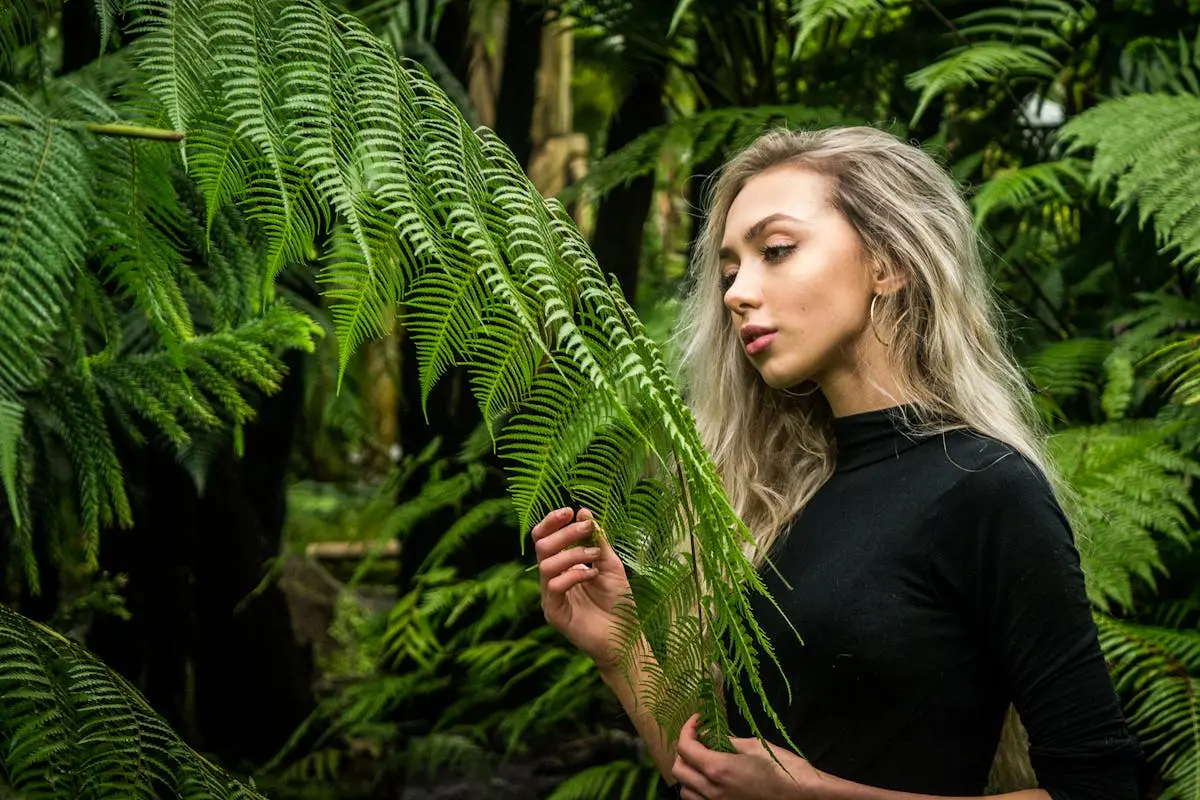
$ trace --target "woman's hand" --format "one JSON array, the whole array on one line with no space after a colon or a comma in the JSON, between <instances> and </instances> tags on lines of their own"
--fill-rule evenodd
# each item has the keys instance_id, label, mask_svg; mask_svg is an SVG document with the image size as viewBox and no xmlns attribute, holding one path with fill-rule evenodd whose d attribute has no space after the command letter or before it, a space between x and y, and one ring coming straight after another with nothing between
<instances>
[{"instance_id":1,"label":"woman's hand","mask_svg":"<svg viewBox=\"0 0 1200 800\"><path fill-rule=\"evenodd\" d=\"M671 775L682 785L681 800L783 800L787 798L817 798L822 775L800 756L772 743L771 750L784 768L776 763L757 738L731 739L737 753L730 754L710 750L697 739L698 715L694 715L684 726L680 734Z\"/></svg>"},{"instance_id":2,"label":"woman's hand","mask_svg":"<svg viewBox=\"0 0 1200 800\"><path fill-rule=\"evenodd\" d=\"M614 608L619 602L629 602L630 587L624 567L608 542L598 535L592 547L572 547L589 540L595 532L591 512L584 508L578 512L578 521L572 523L572 509L566 508L550 512L532 531L539 568L543 611L547 622L562 633L577 647L592 658L602 670L617 667L617 660L612 645L615 621Z\"/></svg>"}]
</instances>

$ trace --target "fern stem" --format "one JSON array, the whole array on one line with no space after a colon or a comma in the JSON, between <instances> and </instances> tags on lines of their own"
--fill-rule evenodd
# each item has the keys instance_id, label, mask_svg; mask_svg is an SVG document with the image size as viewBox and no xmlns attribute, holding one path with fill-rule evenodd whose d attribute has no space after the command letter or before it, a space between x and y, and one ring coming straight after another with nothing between
<instances>
[{"instance_id":1,"label":"fern stem","mask_svg":"<svg viewBox=\"0 0 1200 800\"><path fill-rule=\"evenodd\" d=\"M53 119L46 119L49 123L60 127L81 129L97 135L127 138L134 138L176 142L185 139L185 132L121 123L98 123ZM0 124L33 129L37 127L36 123L14 115L0 115Z\"/></svg>"}]
</instances>

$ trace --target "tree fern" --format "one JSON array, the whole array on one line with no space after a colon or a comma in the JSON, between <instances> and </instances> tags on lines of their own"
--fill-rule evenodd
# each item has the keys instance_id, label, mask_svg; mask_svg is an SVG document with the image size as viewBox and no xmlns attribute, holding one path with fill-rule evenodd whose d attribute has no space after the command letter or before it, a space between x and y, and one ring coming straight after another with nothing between
<instances>
[{"instance_id":1,"label":"tree fern","mask_svg":"<svg viewBox=\"0 0 1200 800\"><path fill-rule=\"evenodd\" d=\"M8 784L23 797L72 800L130 799L157 800L164 792L184 800L251 800L260 796L223 773L189 749L149 707L135 689L76 644L53 631L28 620L0 605L0 757Z\"/></svg>"},{"instance_id":2,"label":"tree fern","mask_svg":"<svg viewBox=\"0 0 1200 800\"><path fill-rule=\"evenodd\" d=\"M954 21L952 35L958 40L955 47L939 60L910 74L905 82L910 88L922 91L912 122L920 118L934 98L949 91L982 84L1024 78L1047 81L1057 73L1060 64L1049 50L1064 45L1063 32L1079 24L1081 8L1087 4L1073 0L1010 0L995 7L972 12Z\"/></svg>"},{"instance_id":3,"label":"tree fern","mask_svg":"<svg viewBox=\"0 0 1200 800\"><path fill-rule=\"evenodd\" d=\"M1198 175L1195 156L1195 139L1200 133L1200 98L1188 95L1138 94L1103 102L1068 122L1063 128L1061 137L1075 149L1088 148L1092 150L1091 178L1095 183L1114 189L1116 206L1127 211L1136 208L1140 225L1151 223L1159 243L1165 251L1176 251L1177 262L1194 269L1200 256L1200 201L1191 190Z\"/></svg>"}]
</instances>

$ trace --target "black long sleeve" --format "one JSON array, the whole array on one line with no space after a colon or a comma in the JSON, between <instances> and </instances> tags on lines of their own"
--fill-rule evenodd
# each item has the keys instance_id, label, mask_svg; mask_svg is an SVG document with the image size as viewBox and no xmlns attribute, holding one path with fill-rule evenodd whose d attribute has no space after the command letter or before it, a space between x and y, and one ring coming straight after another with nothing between
<instances>
[{"instance_id":1,"label":"black long sleeve","mask_svg":"<svg viewBox=\"0 0 1200 800\"><path fill-rule=\"evenodd\" d=\"M928 795L982 795L1008 704L1015 704L1030 735L1032 760L1041 785L1057 800L1133 800L1141 751L1129 734L1101 654L1070 529L1046 482L1032 466L1007 446L965 430L923 438L902 433L894 409L836 419L837 470L797 518L771 559L776 569L762 571L767 587L804 641L802 645L769 603L753 600L754 612L774 645L784 676L768 662L761 670L762 681L792 740L818 769L867 785ZM749 726L734 718L735 733L749 736ZM756 720L770 734L764 714Z\"/></svg>"},{"instance_id":2,"label":"black long sleeve","mask_svg":"<svg viewBox=\"0 0 1200 800\"><path fill-rule=\"evenodd\" d=\"M1067 521L1044 478L1026 461L1013 452L978 472L967 473L951 496L945 519L930 538L931 579L946 602L969 612L1028 732L1031 758L1039 783L1055 800L1116 799L1137 796L1136 778L1129 765L1138 753L1126 730L1099 644L1077 551Z\"/></svg>"}]
</instances>

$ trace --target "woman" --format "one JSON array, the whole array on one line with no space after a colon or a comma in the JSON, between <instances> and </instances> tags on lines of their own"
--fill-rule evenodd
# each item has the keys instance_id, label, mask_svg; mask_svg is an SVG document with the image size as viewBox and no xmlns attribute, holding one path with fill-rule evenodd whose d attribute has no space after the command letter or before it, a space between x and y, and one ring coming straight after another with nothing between
<instances>
[{"instance_id":1,"label":"woman","mask_svg":"<svg viewBox=\"0 0 1200 800\"><path fill-rule=\"evenodd\" d=\"M679 783L682 798L900 798L983 795L998 756L1025 755L999 743L1010 706L1024 723L1035 781L1009 798L1135 798L1139 749L1129 735L1100 650L1068 521L1056 501L1021 373L1001 344L969 210L945 171L920 150L872 128L767 133L726 166L713 190L682 330L691 406L735 507L786 582L766 569L766 585L805 642L801 646L776 613L760 604L754 608L787 674L792 700L774 668L762 674L769 698L804 757L775 746L785 773L752 737L735 739L736 755L710 752L696 738L695 717L680 732L663 732L637 703L608 651L613 607L628 590L624 569L611 549L570 548L592 532L588 512L553 511L533 529L547 620L592 657L633 720L663 773Z\"/></svg>"}]
</instances>

